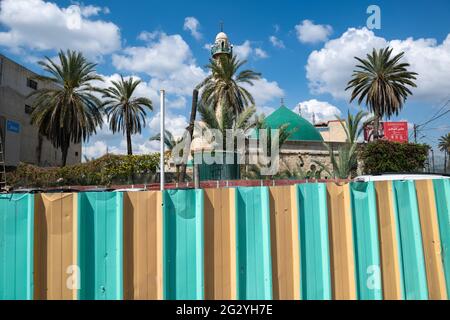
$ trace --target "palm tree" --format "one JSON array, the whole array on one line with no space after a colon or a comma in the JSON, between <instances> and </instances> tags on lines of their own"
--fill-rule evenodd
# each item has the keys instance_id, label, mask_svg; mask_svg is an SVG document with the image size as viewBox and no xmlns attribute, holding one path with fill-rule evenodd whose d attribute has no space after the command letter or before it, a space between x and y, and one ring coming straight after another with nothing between
<instances>
[{"instance_id":1,"label":"palm tree","mask_svg":"<svg viewBox=\"0 0 450 320\"><path fill-rule=\"evenodd\" d=\"M224 149L226 145L227 130L232 130L235 135L238 131L238 130L246 134L256 125L256 122L251 120L257 110L254 106L247 108L237 115L232 112L232 107L225 103L220 105L221 112L219 113L223 116L220 117L212 105L205 106L204 104L200 103L198 110L201 116L201 119L208 129L220 130L223 139L222 146Z\"/></svg>"},{"instance_id":2,"label":"palm tree","mask_svg":"<svg viewBox=\"0 0 450 320\"><path fill-rule=\"evenodd\" d=\"M408 71L409 64L400 61L404 55L404 51L391 58L392 49L388 47L377 51L374 48L372 54L367 54L367 59L355 58L360 64L356 65L356 70L353 71L352 78L348 83L345 90L352 89L350 103L358 97L358 105L364 101L370 112L374 113L375 117L374 122L374 139L378 139L379 125L379 121L384 117L390 118L393 114L397 115L402 108L408 96L412 94L408 87L416 87L415 82L417 73Z\"/></svg>"},{"instance_id":3,"label":"palm tree","mask_svg":"<svg viewBox=\"0 0 450 320\"><path fill-rule=\"evenodd\" d=\"M206 78L197 88L203 88L203 92L201 98L203 105L212 105L219 118L221 117L221 111L220 104L224 104L230 106L232 112L236 115L240 114L247 107L255 104L254 98L248 90L241 85L245 84L253 86L253 81L261 79L261 74L250 70L244 70L238 73L239 69L247 62L238 60L236 56L220 56L219 59L211 59L207 67L211 71L211 75Z\"/></svg>"},{"instance_id":4,"label":"palm tree","mask_svg":"<svg viewBox=\"0 0 450 320\"><path fill-rule=\"evenodd\" d=\"M245 70L238 73L238 71L247 61L239 61L235 56L231 57L227 56L222 56L218 59L210 59L209 63L206 67L211 70L211 75L205 78L201 83L197 85L193 91L190 119L188 131L191 137L193 136L195 120L198 107L198 98L199 90L203 89L201 100L203 105L212 105L217 114L217 119L221 118L222 108L217 107L221 104L232 106L233 113L237 115L250 105L254 105L254 97L241 84L253 85L253 81L261 78L261 74L250 70ZM186 163L181 168L180 182L184 181L186 174Z\"/></svg>"},{"instance_id":5,"label":"palm tree","mask_svg":"<svg viewBox=\"0 0 450 320\"><path fill-rule=\"evenodd\" d=\"M134 134L141 133L141 129L147 124L145 118L147 114L147 110L153 110L152 102L150 99L143 97L134 97L135 90L141 82L141 80L136 80L131 77L127 80L125 80L122 75L120 81L112 81L112 86L104 90L103 98L107 99L103 102L108 119L110 128L114 133L120 131L126 134L127 144L127 151L128 155L132 155L132 148L131 135Z\"/></svg>"},{"instance_id":6,"label":"palm tree","mask_svg":"<svg viewBox=\"0 0 450 320\"><path fill-rule=\"evenodd\" d=\"M171 153L175 146L183 141L183 138L181 138L175 139L174 135L168 130L165 130L163 139L164 143L167 148L167 153ZM152 141L161 141L161 134L159 133L153 136L148 140ZM180 164L176 164L176 171L177 181L178 181L180 173Z\"/></svg>"},{"instance_id":7,"label":"palm tree","mask_svg":"<svg viewBox=\"0 0 450 320\"><path fill-rule=\"evenodd\" d=\"M67 52L60 51L58 55L59 64L47 57L39 63L45 72L49 73L49 76L39 76L35 78L51 83L53 87L39 89L28 96L34 98L31 120L32 124L37 125L40 133L51 141L55 148L60 148L62 153L62 166L66 166L68 151L71 143L75 144L87 141L90 135L96 132L96 128L102 124L101 101L93 94L101 89L92 86L92 81L104 81L95 71L96 64L88 62L80 52L67 50Z\"/></svg>"},{"instance_id":8,"label":"palm tree","mask_svg":"<svg viewBox=\"0 0 450 320\"><path fill-rule=\"evenodd\" d=\"M330 144L325 144L326 147L330 155L332 170L330 170L324 165L318 161L313 161L332 177L336 178L345 179L350 178L357 168L357 140L364 128L362 122L367 113L360 110L354 117L348 110L347 119L345 120L337 117L341 124L346 134L346 143L338 149L338 156L336 156L333 149ZM372 118L366 121L372 121Z\"/></svg>"},{"instance_id":9,"label":"palm tree","mask_svg":"<svg viewBox=\"0 0 450 320\"><path fill-rule=\"evenodd\" d=\"M450 155L450 133L447 133L447 134L440 137L438 146L440 151L444 152L444 173L447 173L447 160Z\"/></svg>"},{"instance_id":10,"label":"palm tree","mask_svg":"<svg viewBox=\"0 0 450 320\"><path fill-rule=\"evenodd\" d=\"M340 123L343 129L346 134L347 139L346 139L348 143L352 144L356 143L358 138L361 134L364 129L364 127L362 124L363 119L369 114L361 110L354 116L348 111L346 120L342 119L338 116L336 116ZM373 117L371 117L363 123L367 123L373 121Z\"/></svg>"}]
</instances>

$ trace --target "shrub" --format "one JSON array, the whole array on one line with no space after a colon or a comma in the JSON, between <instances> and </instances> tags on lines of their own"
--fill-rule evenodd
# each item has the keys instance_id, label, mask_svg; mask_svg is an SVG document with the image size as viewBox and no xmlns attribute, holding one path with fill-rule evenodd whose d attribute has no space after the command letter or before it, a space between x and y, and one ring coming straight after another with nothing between
<instances>
[{"instance_id":1,"label":"shrub","mask_svg":"<svg viewBox=\"0 0 450 320\"><path fill-rule=\"evenodd\" d=\"M22 163L17 167L15 171L8 173L7 178L8 184L14 187L50 187L66 185L103 185L107 186L113 184L131 184L148 183L153 182L156 170L159 165L159 154L155 153L148 155L129 155L123 156L110 154L89 162L59 168L44 168Z\"/></svg>"},{"instance_id":2,"label":"shrub","mask_svg":"<svg viewBox=\"0 0 450 320\"><path fill-rule=\"evenodd\" d=\"M429 145L420 144L391 142L383 140L379 140L362 146L359 153L360 160L363 162L363 172L366 174L412 172L418 172L422 170L427 159L429 149Z\"/></svg>"}]
</instances>

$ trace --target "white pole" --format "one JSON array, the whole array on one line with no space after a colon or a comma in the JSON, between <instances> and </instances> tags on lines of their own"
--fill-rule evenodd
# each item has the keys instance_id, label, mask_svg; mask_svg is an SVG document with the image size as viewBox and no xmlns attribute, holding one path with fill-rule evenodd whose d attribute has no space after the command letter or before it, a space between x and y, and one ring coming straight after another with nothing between
<instances>
[{"instance_id":1,"label":"white pole","mask_svg":"<svg viewBox=\"0 0 450 320\"><path fill-rule=\"evenodd\" d=\"M164 182L165 184L164 175L164 143L165 121L165 92L164 90L160 90L160 108L161 106L160 115L160 190L163 191L164 189Z\"/></svg>"}]
</instances>

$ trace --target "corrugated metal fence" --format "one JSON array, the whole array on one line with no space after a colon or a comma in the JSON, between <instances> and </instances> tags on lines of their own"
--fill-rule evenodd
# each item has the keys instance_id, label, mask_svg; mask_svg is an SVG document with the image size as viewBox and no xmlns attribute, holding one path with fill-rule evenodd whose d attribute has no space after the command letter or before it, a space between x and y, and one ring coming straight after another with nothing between
<instances>
[{"instance_id":1,"label":"corrugated metal fence","mask_svg":"<svg viewBox=\"0 0 450 320\"><path fill-rule=\"evenodd\" d=\"M312 183L275 187L240 187L234 188L135 192L16 195L0 195L0 299L447 299L450 287L450 180L359 182L340 185L333 183Z\"/></svg>"}]
</instances>

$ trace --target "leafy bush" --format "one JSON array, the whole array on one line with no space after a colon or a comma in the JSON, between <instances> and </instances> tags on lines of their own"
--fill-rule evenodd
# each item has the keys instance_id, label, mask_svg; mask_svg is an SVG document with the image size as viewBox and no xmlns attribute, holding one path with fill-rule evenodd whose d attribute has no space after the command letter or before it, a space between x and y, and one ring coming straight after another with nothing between
<instances>
[{"instance_id":1,"label":"leafy bush","mask_svg":"<svg viewBox=\"0 0 450 320\"><path fill-rule=\"evenodd\" d=\"M95 160L80 164L73 165L60 168L44 168L22 163L17 167L15 171L8 173L7 180L9 185L16 187L50 187L66 185L95 185L130 184L149 183L154 181L155 173L159 165L159 154L155 153L148 155L130 155L122 156L109 154Z\"/></svg>"},{"instance_id":2,"label":"leafy bush","mask_svg":"<svg viewBox=\"0 0 450 320\"><path fill-rule=\"evenodd\" d=\"M391 142L383 140L379 140L368 144L361 147L359 154L360 159L363 163L363 170L365 174L405 172L418 172L422 170L427 159L429 149L429 145L420 144Z\"/></svg>"}]
</instances>

